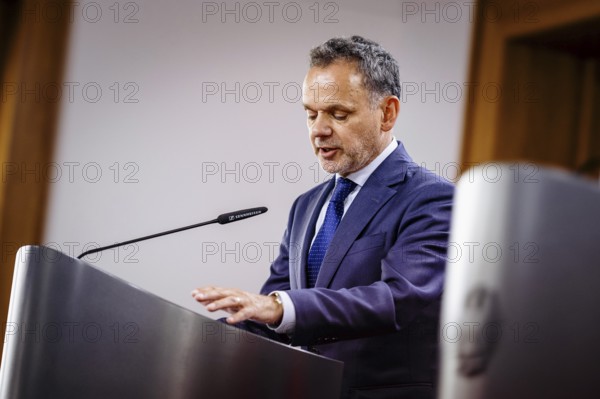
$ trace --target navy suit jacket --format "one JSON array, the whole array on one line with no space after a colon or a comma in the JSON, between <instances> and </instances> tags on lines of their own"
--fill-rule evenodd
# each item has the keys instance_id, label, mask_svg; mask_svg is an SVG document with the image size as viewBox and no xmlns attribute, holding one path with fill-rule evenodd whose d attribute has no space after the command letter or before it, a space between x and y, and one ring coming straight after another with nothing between
<instances>
[{"instance_id":1,"label":"navy suit jacket","mask_svg":"<svg viewBox=\"0 0 600 399\"><path fill-rule=\"evenodd\" d=\"M296 324L290 343L307 347L312 351L344 362L342 398L433 398L437 359L437 336L440 299L442 292L453 190L450 183L414 163L400 142L398 148L373 172L359 192L341 221L324 259L314 288L306 289L306 262L318 215L334 183L333 179L318 186L297 198L292 207L278 256L271 267L271 273L260 293L267 294L276 290L286 290L295 306Z\"/></svg>"}]
</instances>

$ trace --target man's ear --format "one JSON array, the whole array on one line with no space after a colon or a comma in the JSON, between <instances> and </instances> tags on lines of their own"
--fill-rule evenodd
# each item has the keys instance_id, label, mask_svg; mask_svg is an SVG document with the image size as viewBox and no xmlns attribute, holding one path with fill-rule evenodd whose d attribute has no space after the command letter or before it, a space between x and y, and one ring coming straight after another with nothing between
<instances>
[{"instance_id":1,"label":"man's ear","mask_svg":"<svg viewBox=\"0 0 600 399\"><path fill-rule=\"evenodd\" d=\"M394 126L397 118L399 114L400 106L400 102L397 96L388 96L383 99L381 103L382 111L381 130L385 132L390 131Z\"/></svg>"}]
</instances>

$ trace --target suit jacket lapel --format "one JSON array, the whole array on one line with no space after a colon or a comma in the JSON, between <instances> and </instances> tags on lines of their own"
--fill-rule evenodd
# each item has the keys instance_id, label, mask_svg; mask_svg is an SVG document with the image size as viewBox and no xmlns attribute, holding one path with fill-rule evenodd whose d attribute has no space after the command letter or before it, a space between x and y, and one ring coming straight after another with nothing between
<instances>
[{"instance_id":1,"label":"suit jacket lapel","mask_svg":"<svg viewBox=\"0 0 600 399\"><path fill-rule=\"evenodd\" d=\"M314 192L308 202L308 205L304 213L304 217L296 230L298 233L298 242L291 244L295 246L294 251L297 255L293 266L290 261L291 270L296 278L296 285L292 280L291 285L291 289L303 288L307 287L306 267L308 255L312 240L315 234L315 225L322 207L329 193L335 185L335 180L331 179L328 183L323 185L321 189Z\"/></svg>"},{"instance_id":2,"label":"suit jacket lapel","mask_svg":"<svg viewBox=\"0 0 600 399\"><path fill-rule=\"evenodd\" d=\"M324 258L316 283L316 287L325 287L329 286L343 259L350 247L368 223L379 210L398 190L389 187L398 183L404 179L408 165L412 161L400 143L398 148L376 169L359 192L341 221ZM302 269L306 269L306 257L302 263Z\"/></svg>"}]
</instances>

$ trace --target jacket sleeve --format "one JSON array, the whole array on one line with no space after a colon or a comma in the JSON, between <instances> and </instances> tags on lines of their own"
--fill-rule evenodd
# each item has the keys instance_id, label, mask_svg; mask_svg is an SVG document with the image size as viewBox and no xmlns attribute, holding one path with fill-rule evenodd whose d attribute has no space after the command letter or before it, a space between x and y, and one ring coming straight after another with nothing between
<instances>
[{"instance_id":1,"label":"jacket sleeve","mask_svg":"<svg viewBox=\"0 0 600 399\"><path fill-rule=\"evenodd\" d=\"M291 208L289 216L288 223L279 247L279 253L277 257L271 265L269 277L259 292L264 295L268 295L269 293L277 290L286 291L291 289L289 270L290 244L290 231L293 221L293 216L297 205L298 199L296 199Z\"/></svg>"}]
</instances>

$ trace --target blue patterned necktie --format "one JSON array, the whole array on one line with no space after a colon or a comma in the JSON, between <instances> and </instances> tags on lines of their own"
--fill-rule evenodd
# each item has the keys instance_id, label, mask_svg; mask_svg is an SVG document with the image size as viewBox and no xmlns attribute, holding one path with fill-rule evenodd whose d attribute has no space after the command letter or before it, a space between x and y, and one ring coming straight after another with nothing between
<instances>
[{"instance_id":1,"label":"blue patterned necktie","mask_svg":"<svg viewBox=\"0 0 600 399\"><path fill-rule=\"evenodd\" d=\"M324 221L310 249L307 264L307 282L308 288L314 287L316 282L319 271L327 250L343 215L344 207L344 202L347 197L355 188L357 184L349 180L340 176L337 180L335 188L328 205Z\"/></svg>"}]
</instances>

